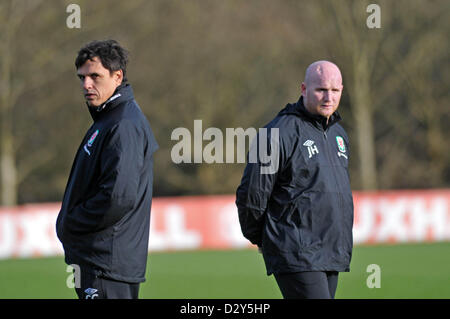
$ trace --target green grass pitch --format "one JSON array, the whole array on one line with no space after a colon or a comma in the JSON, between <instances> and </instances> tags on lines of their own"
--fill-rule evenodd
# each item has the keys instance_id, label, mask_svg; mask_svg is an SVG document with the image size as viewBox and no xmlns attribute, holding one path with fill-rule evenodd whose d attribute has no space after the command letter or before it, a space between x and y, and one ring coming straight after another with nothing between
<instances>
[{"instance_id":1,"label":"green grass pitch","mask_svg":"<svg viewBox=\"0 0 450 319\"><path fill-rule=\"evenodd\" d=\"M147 281L141 285L140 298L182 299L211 298L225 299L256 298L282 298L273 276L266 276L262 257L255 249L227 251L194 251L163 253L151 253L148 260ZM355 246L350 272L340 274L336 298L450 298L450 242L441 243L362 246ZM0 261L0 298L77 298L74 289L67 288L66 281L69 275L62 257L33 259L13 259ZM371 264L378 264L381 270L381 288L368 288L366 282L369 274L366 267Z\"/></svg>"}]
</instances>

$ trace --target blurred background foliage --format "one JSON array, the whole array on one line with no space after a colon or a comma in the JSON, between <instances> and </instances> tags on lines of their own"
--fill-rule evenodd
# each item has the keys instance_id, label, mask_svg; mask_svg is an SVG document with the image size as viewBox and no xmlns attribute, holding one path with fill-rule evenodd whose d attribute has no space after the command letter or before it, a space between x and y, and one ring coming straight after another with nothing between
<instances>
[{"instance_id":1,"label":"blurred background foliage","mask_svg":"<svg viewBox=\"0 0 450 319\"><path fill-rule=\"evenodd\" d=\"M195 118L203 121L203 128L259 128L269 122L286 103L297 101L306 66L317 60L326 59L338 64L343 74L344 91L339 110L343 118L342 124L350 135L352 156L350 170L353 190L433 188L447 188L450 180L449 124L450 110L450 62L449 58L450 4L448 0L421 0L375 1L381 7L381 28L369 29L365 22L370 14L365 10L372 1L229 0L223 1L191 0L118 0L76 1L0 0L0 147L0 205L61 201L76 149L92 121L84 103L74 64L77 51L86 43L95 39L116 39L131 52L128 74L136 99L147 116L160 146L155 156L154 196L217 194L233 194L240 181L245 164L173 164L170 155L171 148L178 142L171 140L171 132L178 127L186 127L192 132ZM73 2L81 7L81 28L68 29L66 8Z\"/></svg>"}]
</instances>

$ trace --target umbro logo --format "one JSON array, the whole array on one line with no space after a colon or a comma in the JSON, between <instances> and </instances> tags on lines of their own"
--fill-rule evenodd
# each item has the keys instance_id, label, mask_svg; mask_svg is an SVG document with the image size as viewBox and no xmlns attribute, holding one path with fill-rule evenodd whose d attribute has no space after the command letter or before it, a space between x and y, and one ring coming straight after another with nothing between
<instances>
[{"instance_id":1,"label":"umbro logo","mask_svg":"<svg viewBox=\"0 0 450 319\"><path fill-rule=\"evenodd\" d=\"M83 291L87 294L86 295L85 299L94 299L99 296L95 293L99 290L98 289L92 288L88 288Z\"/></svg>"},{"instance_id":2,"label":"umbro logo","mask_svg":"<svg viewBox=\"0 0 450 319\"><path fill-rule=\"evenodd\" d=\"M314 145L315 143L315 142L311 140L308 140L303 143L303 146L306 146L308 150L309 155L309 159L310 158L314 155L319 153L317 146L318 145Z\"/></svg>"}]
</instances>

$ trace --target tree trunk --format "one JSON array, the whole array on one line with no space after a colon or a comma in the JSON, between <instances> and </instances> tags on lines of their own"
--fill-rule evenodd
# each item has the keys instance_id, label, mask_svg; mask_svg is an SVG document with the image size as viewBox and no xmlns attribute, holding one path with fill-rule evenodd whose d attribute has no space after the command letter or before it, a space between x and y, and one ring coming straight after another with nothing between
<instances>
[{"instance_id":1,"label":"tree trunk","mask_svg":"<svg viewBox=\"0 0 450 319\"><path fill-rule=\"evenodd\" d=\"M0 185L1 189L0 200L0 205L12 206L17 204L17 181L16 179L17 173L14 148L13 122L12 113L13 106L12 81L11 77L12 57L11 47L12 45L12 35L14 31L15 24L11 23L11 10L6 10L1 13L9 18L5 22L5 26L0 46L1 63L0 68L1 72L0 79L0 165Z\"/></svg>"},{"instance_id":2,"label":"tree trunk","mask_svg":"<svg viewBox=\"0 0 450 319\"><path fill-rule=\"evenodd\" d=\"M358 148L359 169L360 173L361 187L364 190L373 190L377 189L377 180L376 159L374 138L373 117L370 89L370 69L367 64L367 56L364 51L354 59L353 72L353 87L350 95L351 105L355 119L356 125L356 132Z\"/></svg>"},{"instance_id":3,"label":"tree trunk","mask_svg":"<svg viewBox=\"0 0 450 319\"><path fill-rule=\"evenodd\" d=\"M1 152L0 160L1 190L1 205L6 206L13 206L17 204L17 175L16 171L15 158L11 141L11 138L5 137L2 132L0 152Z\"/></svg>"}]
</instances>

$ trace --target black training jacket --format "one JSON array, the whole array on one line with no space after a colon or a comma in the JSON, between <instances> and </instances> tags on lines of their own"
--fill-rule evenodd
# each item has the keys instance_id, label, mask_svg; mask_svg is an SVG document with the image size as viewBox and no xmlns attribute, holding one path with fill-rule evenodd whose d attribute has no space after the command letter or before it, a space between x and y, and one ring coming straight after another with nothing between
<instances>
[{"instance_id":1,"label":"black training jacket","mask_svg":"<svg viewBox=\"0 0 450 319\"><path fill-rule=\"evenodd\" d=\"M129 84L122 84L116 90L111 98L98 108L88 107L94 122L86 134L77 152L70 174L56 226L57 235L63 245L66 263L80 265L91 269L97 274L111 279L133 283L144 282L147 261L153 178L153 154L158 147L149 123L134 99L132 88Z\"/></svg>"},{"instance_id":2,"label":"black training jacket","mask_svg":"<svg viewBox=\"0 0 450 319\"><path fill-rule=\"evenodd\" d=\"M273 134L268 134L266 145L269 150L279 151L278 168L274 174L261 174L261 168L266 161L261 160L248 162L236 194L236 200L241 228L245 237L255 244L261 247L268 275L275 273L284 273L304 271L349 271L352 252L353 201L348 172L349 146L347 134L338 123L340 116L336 111L330 118L328 126L324 117L312 115L304 108L302 96L297 103L289 104L265 127L270 132L277 128L279 133L279 145L274 148L275 143L270 144L270 138Z\"/></svg>"}]
</instances>

